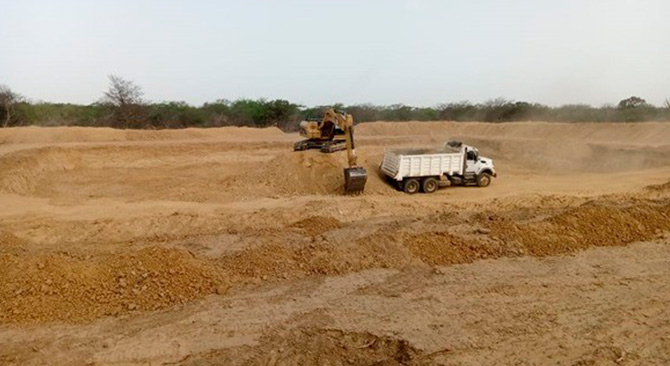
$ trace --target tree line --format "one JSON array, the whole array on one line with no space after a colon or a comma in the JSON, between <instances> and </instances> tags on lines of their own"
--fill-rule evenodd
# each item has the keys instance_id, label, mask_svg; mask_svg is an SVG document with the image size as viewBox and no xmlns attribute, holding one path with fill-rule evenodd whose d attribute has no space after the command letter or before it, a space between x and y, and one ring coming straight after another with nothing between
<instances>
[{"instance_id":1,"label":"tree line","mask_svg":"<svg viewBox=\"0 0 670 366\"><path fill-rule=\"evenodd\" d=\"M433 107L414 107L401 104L382 106L367 104L306 107L285 100L243 99L232 101L221 99L198 106L193 106L183 102L167 102L151 103L144 100L142 89L136 83L111 74L109 78L109 86L98 102L86 105L32 102L5 86L0 85L0 126L4 127L33 125L46 126L101 126L119 128L146 129L235 126L263 127L276 126L284 130L296 130L299 120L320 116L325 108L333 107L351 112L356 122L385 121L472 121L495 122L528 121L571 122L617 122L670 121L670 100L666 100L663 106L657 107L636 96L623 99L616 105L606 105L598 107L582 104L576 104L553 107L540 104L499 98L480 103L472 103L468 101L439 104Z\"/></svg>"}]
</instances>

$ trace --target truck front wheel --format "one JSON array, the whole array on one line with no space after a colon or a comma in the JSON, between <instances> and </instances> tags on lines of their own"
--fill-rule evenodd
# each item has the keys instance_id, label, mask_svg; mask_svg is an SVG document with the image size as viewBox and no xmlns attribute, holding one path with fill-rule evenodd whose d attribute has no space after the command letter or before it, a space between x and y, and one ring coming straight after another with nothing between
<instances>
[{"instance_id":1,"label":"truck front wheel","mask_svg":"<svg viewBox=\"0 0 670 366\"><path fill-rule=\"evenodd\" d=\"M477 185L480 187L486 187L490 185L491 181L491 175L488 173L481 173L477 178Z\"/></svg>"},{"instance_id":2,"label":"truck front wheel","mask_svg":"<svg viewBox=\"0 0 670 366\"><path fill-rule=\"evenodd\" d=\"M404 192L410 194L414 194L418 192L420 187L420 186L419 182L415 179L409 179L404 182L403 187Z\"/></svg>"},{"instance_id":3,"label":"truck front wheel","mask_svg":"<svg viewBox=\"0 0 670 366\"><path fill-rule=\"evenodd\" d=\"M437 190L439 186L438 182L435 178L429 177L424 180L422 184L423 191L426 193L433 193Z\"/></svg>"}]
</instances>

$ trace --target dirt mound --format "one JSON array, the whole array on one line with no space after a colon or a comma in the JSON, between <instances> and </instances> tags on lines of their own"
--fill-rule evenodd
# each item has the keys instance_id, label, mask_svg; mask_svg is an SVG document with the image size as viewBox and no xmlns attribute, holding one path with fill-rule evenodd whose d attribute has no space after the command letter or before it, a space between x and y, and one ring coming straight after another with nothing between
<instances>
[{"instance_id":1,"label":"dirt mound","mask_svg":"<svg viewBox=\"0 0 670 366\"><path fill-rule=\"evenodd\" d=\"M650 185L646 187L645 188L650 191L657 192L666 192L670 191L670 181L667 182L662 184Z\"/></svg>"},{"instance_id":2,"label":"dirt mound","mask_svg":"<svg viewBox=\"0 0 670 366\"><path fill-rule=\"evenodd\" d=\"M253 138L258 138L283 135L282 131L276 127L260 128L241 127L199 128L191 128L176 130L126 130L98 127L15 127L0 130L0 144L37 143L91 142L140 141L173 140L208 139Z\"/></svg>"},{"instance_id":3,"label":"dirt mound","mask_svg":"<svg viewBox=\"0 0 670 366\"><path fill-rule=\"evenodd\" d=\"M308 218L297 221L290 225L290 227L301 229L309 236L314 237L322 234L326 232L340 228L344 226L340 221L334 218L325 217L321 216L308 217Z\"/></svg>"},{"instance_id":4,"label":"dirt mound","mask_svg":"<svg viewBox=\"0 0 670 366\"><path fill-rule=\"evenodd\" d=\"M0 260L0 323L35 323L55 321L80 322L107 315L116 315L139 310L155 310L186 302L209 294L225 292L227 286L218 271L211 265L195 258L189 253L182 250L150 247L135 252L116 256L111 255L94 258L81 258L65 254L53 254L33 256L1 255Z\"/></svg>"},{"instance_id":5,"label":"dirt mound","mask_svg":"<svg viewBox=\"0 0 670 366\"><path fill-rule=\"evenodd\" d=\"M380 336L365 332L346 332L339 330L302 328L281 332L275 332L264 336L260 341L260 345L255 347L243 347L214 351L189 358L185 365L319 365L340 365L344 364L355 365L419 365L422 358L421 352L413 347L405 340L390 337Z\"/></svg>"},{"instance_id":6,"label":"dirt mound","mask_svg":"<svg viewBox=\"0 0 670 366\"><path fill-rule=\"evenodd\" d=\"M532 217L521 220L512 214L475 215L474 221L481 223L482 228L475 230L478 237L458 235L445 231L427 232L415 234L405 233L402 240L404 244L415 257L430 265L447 265L473 262L479 259L522 256L522 255L545 256L573 253L590 247L611 246L621 246L636 242L649 240L662 236L664 230L670 230L670 204L666 202L618 202L596 201L546 217Z\"/></svg>"},{"instance_id":7,"label":"dirt mound","mask_svg":"<svg viewBox=\"0 0 670 366\"><path fill-rule=\"evenodd\" d=\"M623 202L615 203L594 201L538 221L532 220L526 223L520 223L506 217L491 215L483 223L491 229L491 236L499 238L509 244L521 245L526 253L537 256L546 256L573 252L595 246L617 246L652 239L662 234L664 230L670 229L670 202L651 202L647 203Z\"/></svg>"},{"instance_id":8,"label":"dirt mound","mask_svg":"<svg viewBox=\"0 0 670 366\"><path fill-rule=\"evenodd\" d=\"M0 254L18 253L23 251L25 247L26 241L18 237L11 233L6 231L0 230Z\"/></svg>"},{"instance_id":9,"label":"dirt mound","mask_svg":"<svg viewBox=\"0 0 670 366\"><path fill-rule=\"evenodd\" d=\"M13 234L9 232L1 230L0 231L0 247L11 247L20 246L26 243L25 242L25 241L19 238Z\"/></svg>"},{"instance_id":10,"label":"dirt mound","mask_svg":"<svg viewBox=\"0 0 670 366\"><path fill-rule=\"evenodd\" d=\"M445 265L469 263L479 259L494 258L513 255L515 252L508 247L488 241L481 241L467 240L463 238L447 232L427 232L418 234L410 235L406 234L403 240L405 244L413 255L421 260L425 263L432 265Z\"/></svg>"},{"instance_id":11,"label":"dirt mound","mask_svg":"<svg viewBox=\"0 0 670 366\"><path fill-rule=\"evenodd\" d=\"M240 251L228 256L220 257L219 262L229 278L236 283L250 283L267 280L276 280L302 278L312 275L336 275L354 272L372 268L401 268L409 264L411 257L405 248L395 242L391 236L384 234L373 234L360 239L340 244L324 241L306 244L270 243L261 246Z\"/></svg>"},{"instance_id":12,"label":"dirt mound","mask_svg":"<svg viewBox=\"0 0 670 366\"><path fill-rule=\"evenodd\" d=\"M344 193L344 168L348 166L346 152L339 152L327 154L314 150L300 152L288 152L282 153L266 163L262 168L248 171L240 175L228 178L226 183L233 189L247 194L255 192L269 194L298 195L340 195ZM363 157L359 157L359 161L368 173L368 180L363 194L390 194L397 193L384 180L378 173L379 162L373 159L371 163Z\"/></svg>"},{"instance_id":13,"label":"dirt mound","mask_svg":"<svg viewBox=\"0 0 670 366\"><path fill-rule=\"evenodd\" d=\"M325 154L315 151L308 151L306 152L290 152L282 153L265 164L261 169L248 171L238 176L232 177L227 181L233 188L244 191L257 190L256 186L260 184L264 190L271 193L295 195L318 194L333 194L340 193L343 188L343 169L346 165L346 157L341 153Z\"/></svg>"}]
</instances>

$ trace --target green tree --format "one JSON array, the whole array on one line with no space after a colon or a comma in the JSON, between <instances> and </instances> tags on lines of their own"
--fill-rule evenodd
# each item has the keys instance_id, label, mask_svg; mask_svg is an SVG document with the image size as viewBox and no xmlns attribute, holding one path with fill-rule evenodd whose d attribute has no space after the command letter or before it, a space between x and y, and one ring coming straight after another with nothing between
<instances>
[{"instance_id":1,"label":"green tree","mask_svg":"<svg viewBox=\"0 0 670 366\"><path fill-rule=\"evenodd\" d=\"M245 126L264 127L267 119L266 101L262 99L258 100L244 99L239 99L232 103L230 109L231 117L236 125Z\"/></svg>"},{"instance_id":2,"label":"green tree","mask_svg":"<svg viewBox=\"0 0 670 366\"><path fill-rule=\"evenodd\" d=\"M224 99L220 99L210 103L206 103L200 108L203 112L206 117L206 122L207 126L223 126L227 125L231 123L231 101Z\"/></svg>"},{"instance_id":3,"label":"green tree","mask_svg":"<svg viewBox=\"0 0 670 366\"><path fill-rule=\"evenodd\" d=\"M266 103L265 106L266 110L265 115L266 120L265 125L274 125L284 130L286 129L290 129L291 125L295 122L299 115L299 106L284 100L278 99Z\"/></svg>"},{"instance_id":4,"label":"green tree","mask_svg":"<svg viewBox=\"0 0 670 366\"><path fill-rule=\"evenodd\" d=\"M646 100L636 96L631 97L620 101L618 105L619 117L618 119L627 122L644 121L658 118L658 114L653 106L647 103Z\"/></svg>"},{"instance_id":5,"label":"green tree","mask_svg":"<svg viewBox=\"0 0 670 366\"><path fill-rule=\"evenodd\" d=\"M618 105L619 109L628 109L649 106L646 101L645 99L635 96L631 96L631 97L621 100Z\"/></svg>"}]
</instances>

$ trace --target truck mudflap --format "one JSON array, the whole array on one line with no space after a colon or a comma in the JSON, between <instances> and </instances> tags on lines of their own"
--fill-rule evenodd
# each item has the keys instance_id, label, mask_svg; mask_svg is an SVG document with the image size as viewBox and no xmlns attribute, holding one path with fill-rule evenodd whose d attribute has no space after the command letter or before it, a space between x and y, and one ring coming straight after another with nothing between
<instances>
[{"instance_id":1,"label":"truck mudflap","mask_svg":"<svg viewBox=\"0 0 670 366\"><path fill-rule=\"evenodd\" d=\"M363 191L367 180L367 172L365 168L359 167L354 167L350 168L345 168L344 170L345 186L344 184L345 193L359 193Z\"/></svg>"}]
</instances>

